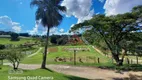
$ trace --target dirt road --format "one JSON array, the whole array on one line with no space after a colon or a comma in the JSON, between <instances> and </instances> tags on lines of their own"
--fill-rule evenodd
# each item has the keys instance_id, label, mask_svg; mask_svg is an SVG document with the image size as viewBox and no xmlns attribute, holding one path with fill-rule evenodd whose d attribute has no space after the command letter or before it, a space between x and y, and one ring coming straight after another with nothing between
<instances>
[{"instance_id":1,"label":"dirt road","mask_svg":"<svg viewBox=\"0 0 142 80\"><path fill-rule=\"evenodd\" d=\"M117 73L117 71L111 70L102 69L94 67L91 67L77 66L61 65L53 65L49 64L51 65L47 65L48 68L54 71L65 74L70 75L81 77L89 79L97 80L95 79L100 80L113 80L115 78L124 78L129 77L129 74L134 74L142 76L142 72L131 72L133 71L125 72ZM40 65L38 64L33 64L35 65L31 64L20 64L19 68L31 70L40 68ZM11 65L9 64L4 64L7 65Z\"/></svg>"}]
</instances>

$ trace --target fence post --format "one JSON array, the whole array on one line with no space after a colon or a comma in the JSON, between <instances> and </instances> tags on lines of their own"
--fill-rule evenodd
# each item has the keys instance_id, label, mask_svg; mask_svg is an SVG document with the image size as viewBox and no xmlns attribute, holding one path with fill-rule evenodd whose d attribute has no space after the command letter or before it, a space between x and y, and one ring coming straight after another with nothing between
<instances>
[{"instance_id":1,"label":"fence post","mask_svg":"<svg viewBox=\"0 0 142 80\"><path fill-rule=\"evenodd\" d=\"M74 50L74 65L76 65L76 50Z\"/></svg>"},{"instance_id":2,"label":"fence post","mask_svg":"<svg viewBox=\"0 0 142 80\"><path fill-rule=\"evenodd\" d=\"M1 60L0 66L0 70L1 68L2 70L3 60Z\"/></svg>"},{"instance_id":3,"label":"fence post","mask_svg":"<svg viewBox=\"0 0 142 80\"><path fill-rule=\"evenodd\" d=\"M98 63L100 63L100 58L97 59Z\"/></svg>"},{"instance_id":4,"label":"fence post","mask_svg":"<svg viewBox=\"0 0 142 80\"><path fill-rule=\"evenodd\" d=\"M138 65L138 56L136 56L136 59Z\"/></svg>"},{"instance_id":5,"label":"fence post","mask_svg":"<svg viewBox=\"0 0 142 80\"><path fill-rule=\"evenodd\" d=\"M127 58L127 64L130 64L129 58Z\"/></svg>"}]
</instances>

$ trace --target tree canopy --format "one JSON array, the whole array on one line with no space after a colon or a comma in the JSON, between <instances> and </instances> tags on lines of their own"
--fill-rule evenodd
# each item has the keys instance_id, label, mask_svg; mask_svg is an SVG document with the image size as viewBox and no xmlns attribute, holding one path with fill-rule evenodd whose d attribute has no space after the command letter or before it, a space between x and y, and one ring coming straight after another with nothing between
<instances>
[{"instance_id":1,"label":"tree canopy","mask_svg":"<svg viewBox=\"0 0 142 80\"><path fill-rule=\"evenodd\" d=\"M36 14L35 12L37 23L40 22L41 22L42 25L47 28L47 34L46 39L45 48L43 56L43 60L42 63L41 68L45 69L46 67L45 68L46 64L46 59L48 44L49 44L48 42L49 38L48 40L49 36L50 28L52 28L59 25L61 22L63 18L62 14L60 13L66 11L66 7L65 6L61 6L60 3L63 1L61 0L32 0L31 2L31 6L35 6L37 7Z\"/></svg>"},{"instance_id":2,"label":"tree canopy","mask_svg":"<svg viewBox=\"0 0 142 80\"><path fill-rule=\"evenodd\" d=\"M104 41L111 52L113 57L117 63L118 65L122 65L124 56L123 58L122 56L121 60L119 56L123 48L122 45L122 41L126 40L128 41L132 41L130 40L134 41L138 40L138 41L142 40L139 36L135 36L138 31L140 31L140 27L139 25L142 21L142 6L136 6L138 7L134 7L132 11L127 13L115 15L109 16L105 16L104 14L94 15L92 19L84 21L85 22L77 24L73 27L72 27L71 31L78 30L76 29L83 28L83 26L91 26L93 27L92 30L96 36L100 36L98 37Z\"/></svg>"}]
</instances>

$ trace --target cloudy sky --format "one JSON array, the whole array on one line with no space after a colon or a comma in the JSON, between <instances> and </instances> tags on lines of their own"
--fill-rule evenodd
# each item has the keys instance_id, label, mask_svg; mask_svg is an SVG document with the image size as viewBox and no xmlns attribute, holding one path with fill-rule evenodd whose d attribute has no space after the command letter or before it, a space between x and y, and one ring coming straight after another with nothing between
<instances>
[{"instance_id":1,"label":"cloudy sky","mask_svg":"<svg viewBox=\"0 0 142 80\"><path fill-rule=\"evenodd\" d=\"M110 15L114 15L123 13L131 11L131 10L134 6L141 5L142 5L142 0L62 0L64 1L60 4L67 7L67 12L65 13L63 13L64 18L61 24L55 28L54 27L51 31L50 30L51 34L68 34L69 29L75 24L83 22L85 20L91 19L93 15L98 14L104 14L108 16ZM45 34L46 29L44 28L43 27L40 23L40 21L38 25L35 21L35 13L36 9L30 7L30 1L32 0L0 0L0 30L8 31L12 31L20 33L21 32L27 32L31 34Z\"/></svg>"}]
</instances>

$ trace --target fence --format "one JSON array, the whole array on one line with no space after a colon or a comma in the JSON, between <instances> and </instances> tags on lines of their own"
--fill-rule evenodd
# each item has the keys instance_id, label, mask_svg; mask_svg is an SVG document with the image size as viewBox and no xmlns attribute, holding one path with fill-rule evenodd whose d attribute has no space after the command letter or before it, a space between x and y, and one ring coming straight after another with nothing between
<instances>
[{"instance_id":1,"label":"fence","mask_svg":"<svg viewBox=\"0 0 142 80\"><path fill-rule=\"evenodd\" d=\"M75 57L77 58L71 57L57 57L53 60L56 62L72 62L76 64L77 63L105 63L109 62L113 64L115 63L115 60L112 58L109 59L109 61L103 58L90 56L87 56L83 57ZM124 58L124 63L127 64L142 64L142 60L137 59L139 58L134 59L128 58Z\"/></svg>"}]
</instances>

